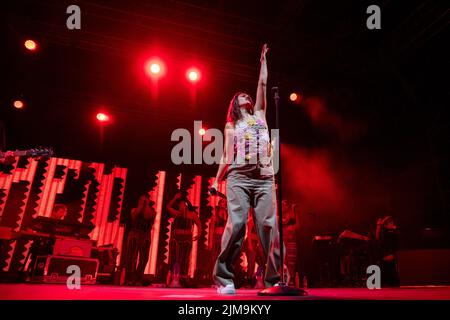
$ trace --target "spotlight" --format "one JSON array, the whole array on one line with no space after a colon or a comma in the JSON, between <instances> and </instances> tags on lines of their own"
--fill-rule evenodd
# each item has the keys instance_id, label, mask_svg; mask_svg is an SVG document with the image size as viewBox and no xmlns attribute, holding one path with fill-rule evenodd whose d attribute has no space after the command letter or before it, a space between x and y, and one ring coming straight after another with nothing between
<instances>
[{"instance_id":1,"label":"spotlight","mask_svg":"<svg viewBox=\"0 0 450 320\"><path fill-rule=\"evenodd\" d=\"M298 97L299 96L295 93L291 93L290 96L290 100L294 102L295 101L297 101Z\"/></svg>"},{"instance_id":2,"label":"spotlight","mask_svg":"<svg viewBox=\"0 0 450 320\"><path fill-rule=\"evenodd\" d=\"M158 58L154 58L147 60L144 66L145 72L148 76L154 79L156 79L164 75L165 73L165 66L163 62Z\"/></svg>"},{"instance_id":3,"label":"spotlight","mask_svg":"<svg viewBox=\"0 0 450 320\"><path fill-rule=\"evenodd\" d=\"M190 68L189 70L188 68L186 75L188 80L194 83L198 81L199 81L200 77L200 72L195 68Z\"/></svg>"},{"instance_id":4,"label":"spotlight","mask_svg":"<svg viewBox=\"0 0 450 320\"><path fill-rule=\"evenodd\" d=\"M150 68L150 72L153 74L157 74L160 73L161 69L160 65L156 63L152 63L154 64L151 64Z\"/></svg>"},{"instance_id":5,"label":"spotlight","mask_svg":"<svg viewBox=\"0 0 450 320\"><path fill-rule=\"evenodd\" d=\"M199 133L202 137L206 132L207 131L203 128L200 128L202 129L199 129Z\"/></svg>"},{"instance_id":6,"label":"spotlight","mask_svg":"<svg viewBox=\"0 0 450 320\"><path fill-rule=\"evenodd\" d=\"M22 109L24 106L24 105L23 101L19 100L15 100L17 101L14 101L13 106L18 109Z\"/></svg>"},{"instance_id":7,"label":"spotlight","mask_svg":"<svg viewBox=\"0 0 450 320\"><path fill-rule=\"evenodd\" d=\"M24 42L24 44L25 48L30 51L35 51L37 48L37 42L36 42L33 40L29 39Z\"/></svg>"},{"instance_id":8,"label":"spotlight","mask_svg":"<svg viewBox=\"0 0 450 320\"><path fill-rule=\"evenodd\" d=\"M104 113L98 113L96 116L97 120L101 122L104 122L109 121L109 116Z\"/></svg>"}]
</instances>

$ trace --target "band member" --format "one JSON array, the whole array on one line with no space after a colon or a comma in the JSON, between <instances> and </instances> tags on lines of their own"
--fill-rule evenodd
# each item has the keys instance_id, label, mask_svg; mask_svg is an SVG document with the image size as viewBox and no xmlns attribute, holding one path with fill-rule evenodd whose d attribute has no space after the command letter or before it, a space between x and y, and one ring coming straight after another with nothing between
<instances>
[{"instance_id":1,"label":"band member","mask_svg":"<svg viewBox=\"0 0 450 320\"><path fill-rule=\"evenodd\" d=\"M260 58L261 65L255 104L248 94L242 92L236 93L230 102L225 130L225 146L213 186L216 191L220 181L227 175L227 204L229 213L227 223L223 237L221 252L216 262L213 273L214 279L218 286L218 294L235 294L234 273L234 264L239 255L244 238L249 208L253 207L255 211L255 224L266 259L266 267L264 279L265 285L269 287L275 285L280 279L279 269L281 264L280 247L276 210L276 200L274 184L274 172L271 159L271 146L266 119L266 90L268 74L266 56L269 47L264 43Z\"/></svg>"},{"instance_id":2,"label":"band member","mask_svg":"<svg viewBox=\"0 0 450 320\"><path fill-rule=\"evenodd\" d=\"M33 239L33 241L27 256L22 267L22 271L26 270L27 272L26 276L32 276L34 270L37 257L41 255L49 255L53 253L54 248L56 240L54 236L47 237L37 238ZM67 206L63 204L55 204L51 213L50 217L56 220L65 220L67 213ZM29 227L26 227L22 230L31 231L33 230Z\"/></svg>"},{"instance_id":3,"label":"band member","mask_svg":"<svg viewBox=\"0 0 450 320\"><path fill-rule=\"evenodd\" d=\"M53 210L50 217L58 220L63 220L66 218L67 214L67 206L63 204L55 204L53 208Z\"/></svg>"},{"instance_id":4,"label":"band member","mask_svg":"<svg viewBox=\"0 0 450 320\"><path fill-rule=\"evenodd\" d=\"M144 270L148 262L150 245L151 243L151 230L156 214L155 210L151 207L149 196L146 194L142 194L138 201L137 207L131 210L131 227L127 237L125 262L124 264L127 274L127 285L142 285L143 283Z\"/></svg>"},{"instance_id":5,"label":"band member","mask_svg":"<svg viewBox=\"0 0 450 320\"><path fill-rule=\"evenodd\" d=\"M202 232L201 222L195 209L189 201L181 193L177 193L171 201L167 204L166 208L169 213L174 219L172 226L172 233L170 247L171 245L172 267L173 270L172 275L177 276L186 277L188 273L190 255L193 241L197 241ZM196 236L193 235L193 224L197 225L198 231ZM178 202L177 210L175 208L175 203Z\"/></svg>"},{"instance_id":6,"label":"band member","mask_svg":"<svg viewBox=\"0 0 450 320\"><path fill-rule=\"evenodd\" d=\"M398 243L399 231L392 216L386 216L377 220L377 225L375 235L377 245L378 257L378 262L382 273L381 277L382 287L394 287L399 286L399 275L396 254L398 247Z\"/></svg>"}]
</instances>

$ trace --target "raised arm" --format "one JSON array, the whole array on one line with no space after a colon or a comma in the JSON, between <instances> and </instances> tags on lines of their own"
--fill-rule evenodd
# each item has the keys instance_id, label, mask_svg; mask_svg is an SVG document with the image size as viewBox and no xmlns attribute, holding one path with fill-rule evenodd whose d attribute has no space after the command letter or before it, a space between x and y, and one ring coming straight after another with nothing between
<instances>
[{"instance_id":1,"label":"raised arm","mask_svg":"<svg viewBox=\"0 0 450 320\"><path fill-rule=\"evenodd\" d=\"M230 163L231 163L233 155L233 131L234 129L232 123L227 123L224 130L225 138L225 144L221 159L219 165L215 180L212 187L218 190L218 184L223 178Z\"/></svg>"},{"instance_id":2,"label":"raised arm","mask_svg":"<svg viewBox=\"0 0 450 320\"><path fill-rule=\"evenodd\" d=\"M181 194L179 193L177 193L174 197L166 206L167 211L168 211L171 216L175 217L180 215L180 212L177 210L173 208L175 201L176 201L181 198Z\"/></svg>"},{"instance_id":3,"label":"raised arm","mask_svg":"<svg viewBox=\"0 0 450 320\"><path fill-rule=\"evenodd\" d=\"M254 112L261 112L265 115L266 108L267 102L266 94L267 88L267 79L268 75L266 55L269 49L267 45L268 44L264 44L261 53L260 63L261 62L259 77L256 96L256 100L254 108Z\"/></svg>"}]
</instances>

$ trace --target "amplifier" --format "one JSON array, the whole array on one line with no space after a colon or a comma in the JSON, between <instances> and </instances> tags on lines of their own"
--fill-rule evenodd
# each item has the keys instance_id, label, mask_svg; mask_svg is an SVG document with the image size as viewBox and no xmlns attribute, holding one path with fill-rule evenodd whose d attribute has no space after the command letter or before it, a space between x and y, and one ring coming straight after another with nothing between
<instances>
[{"instance_id":1,"label":"amplifier","mask_svg":"<svg viewBox=\"0 0 450 320\"><path fill-rule=\"evenodd\" d=\"M56 239L53 251L53 255L60 256L73 256L89 258L91 254L92 244L91 240L67 239Z\"/></svg>"},{"instance_id":2,"label":"amplifier","mask_svg":"<svg viewBox=\"0 0 450 320\"><path fill-rule=\"evenodd\" d=\"M114 281L114 276L116 272L116 262L118 254L118 249L111 246L106 247L92 247L91 258L98 259L99 263L98 271L97 276L97 282L102 283L110 283Z\"/></svg>"},{"instance_id":3,"label":"amplifier","mask_svg":"<svg viewBox=\"0 0 450 320\"><path fill-rule=\"evenodd\" d=\"M80 268L81 276L81 284L95 284L96 282L99 261L95 259L79 257L74 257L50 255L38 256L36 262L31 281L35 282L58 283L66 283L68 278L73 274L67 272L68 266L75 265Z\"/></svg>"}]
</instances>

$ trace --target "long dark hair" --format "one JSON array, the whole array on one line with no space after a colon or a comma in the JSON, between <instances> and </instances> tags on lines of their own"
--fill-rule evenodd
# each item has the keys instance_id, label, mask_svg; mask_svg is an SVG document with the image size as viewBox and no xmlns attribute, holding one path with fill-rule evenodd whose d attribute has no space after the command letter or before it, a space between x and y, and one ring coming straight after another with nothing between
<instances>
[{"instance_id":1,"label":"long dark hair","mask_svg":"<svg viewBox=\"0 0 450 320\"><path fill-rule=\"evenodd\" d=\"M239 104L238 97L241 94L248 94L244 92L237 92L233 97L230 102L227 114L227 122L232 122L234 125L239 119L243 118L241 113ZM249 96L252 104L254 103L251 99L250 94Z\"/></svg>"}]
</instances>

